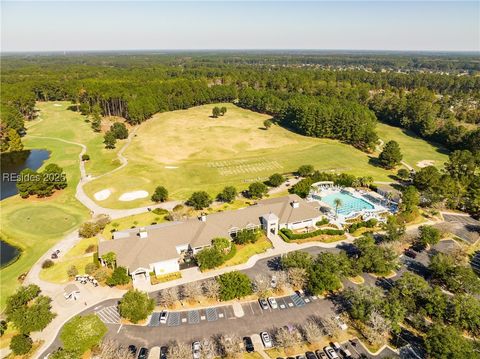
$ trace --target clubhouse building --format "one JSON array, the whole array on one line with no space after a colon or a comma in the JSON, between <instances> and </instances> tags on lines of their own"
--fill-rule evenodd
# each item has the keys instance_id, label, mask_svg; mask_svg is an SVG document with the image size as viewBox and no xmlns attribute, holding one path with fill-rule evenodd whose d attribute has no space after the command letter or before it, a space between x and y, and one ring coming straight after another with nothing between
<instances>
[{"instance_id":1,"label":"clubhouse building","mask_svg":"<svg viewBox=\"0 0 480 359\"><path fill-rule=\"evenodd\" d=\"M322 216L318 208L318 203L305 201L296 195L290 195L283 197L263 200L251 206L238 210L221 212L210 214L203 214L198 218L192 218L182 221L172 222L115 232L113 234L113 240L99 242L99 258L110 252L116 253L116 265L127 268L134 281L141 279L148 279L152 271L157 275L167 274L179 271L181 263L203 249L210 246L212 239L219 237L233 239L237 232L246 229L263 229L269 238L276 236L280 228L298 229L315 226L315 224Z\"/></svg>"}]
</instances>

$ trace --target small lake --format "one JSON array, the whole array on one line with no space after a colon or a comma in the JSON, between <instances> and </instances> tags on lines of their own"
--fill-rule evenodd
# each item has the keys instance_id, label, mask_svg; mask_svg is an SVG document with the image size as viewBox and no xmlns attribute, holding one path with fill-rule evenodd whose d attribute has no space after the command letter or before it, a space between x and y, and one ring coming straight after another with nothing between
<instances>
[{"instance_id":1,"label":"small lake","mask_svg":"<svg viewBox=\"0 0 480 359\"><path fill-rule=\"evenodd\" d=\"M36 170L41 167L45 160L47 160L50 156L50 152L46 150L32 149L34 150L29 150L17 152L1 154L0 157L1 181L0 194L0 200L16 195L18 192L14 178L17 175L24 169L29 168L33 170Z\"/></svg>"},{"instance_id":2,"label":"small lake","mask_svg":"<svg viewBox=\"0 0 480 359\"><path fill-rule=\"evenodd\" d=\"M20 250L13 246L1 240L0 241L0 267L3 267L16 259L20 254Z\"/></svg>"}]
</instances>

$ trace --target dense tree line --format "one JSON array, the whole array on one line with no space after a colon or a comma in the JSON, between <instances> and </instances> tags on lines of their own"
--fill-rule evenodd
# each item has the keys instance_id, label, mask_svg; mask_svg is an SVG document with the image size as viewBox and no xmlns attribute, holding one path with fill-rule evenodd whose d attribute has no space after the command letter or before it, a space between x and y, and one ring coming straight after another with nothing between
<instances>
[{"instance_id":1,"label":"dense tree line","mask_svg":"<svg viewBox=\"0 0 480 359\"><path fill-rule=\"evenodd\" d=\"M376 140L375 118L411 130L425 138L439 142L452 149L460 148L478 152L480 130L460 125L461 121L479 124L480 77L473 75L479 64L468 56L425 55L415 54L333 54L311 53L257 54L173 53L165 55L131 54L24 57L9 56L2 58L2 88L0 108L2 143L9 128L21 133L25 121L36 116L35 101L67 100L73 103L72 108L93 117L92 127L99 131L98 114L124 117L131 124L137 124L147 119L157 112L175 110L208 103L238 101L241 106L274 115L280 124L306 135L339 139L363 149L370 149ZM456 73L429 72L425 69L444 71L467 72L460 76Z\"/></svg>"}]
</instances>

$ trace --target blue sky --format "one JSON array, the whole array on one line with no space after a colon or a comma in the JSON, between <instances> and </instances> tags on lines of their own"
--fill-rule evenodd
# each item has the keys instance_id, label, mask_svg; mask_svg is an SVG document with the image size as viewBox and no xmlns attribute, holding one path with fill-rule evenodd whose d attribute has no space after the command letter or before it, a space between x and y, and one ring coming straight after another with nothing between
<instances>
[{"instance_id":1,"label":"blue sky","mask_svg":"<svg viewBox=\"0 0 480 359\"><path fill-rule=\"evenodd\" d=\"M349 49L384 50L480 51L480 1L429 1L425 2L409 1L358 1L311 1L307 2L271 1L256 2L250 1L181 2L129 1L67 1L55 2L33 1L2 1L1 51L44 51L146 49Z\"/></svg>"}]
</instances>

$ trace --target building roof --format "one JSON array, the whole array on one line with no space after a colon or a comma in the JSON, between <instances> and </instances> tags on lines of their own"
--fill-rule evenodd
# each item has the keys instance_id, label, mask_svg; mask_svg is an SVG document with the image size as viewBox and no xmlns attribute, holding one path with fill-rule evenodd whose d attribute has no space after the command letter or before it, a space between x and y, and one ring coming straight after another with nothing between
<instances>
[{"instance_id":1,"label":"building roof","mask_svg":"<svg viewBox=\"0 0 480 359\"><path fill-rule=\"evenodd\" d=\"M64 293L69 295L73 293L79 292L80 291L78 287L74 284L68 284L64 289Z\"/></svg>"},{"instance_id":2,"label":"building roof","mask_svg":"<svg viewBox=\"0 0 480 359\"><path fill-rule=\"evenodd\" d=\"M273 215L279 218L279 224L294 223L319 217L320 213L314 206L295 195L263 200L254 205L239 210L214 213L206 216L206 221L202 221L197 218L192 218L182 221L165 223L141 228L147 232L146 238L139 238L140 229L136 228L114 233L114 240L99 242L99 255L101 256L109 252L115 252L117 264L126 267L131 271L141 268L148 269L152 263L178 258L179 256L176 248L189 245L193 248L202 247L210 245L213 238L220 237L229 238L231 231L261 225L261 217ZM291 202L298 202L298 207L294 208Z\"/></svg>"}]
</instances>

